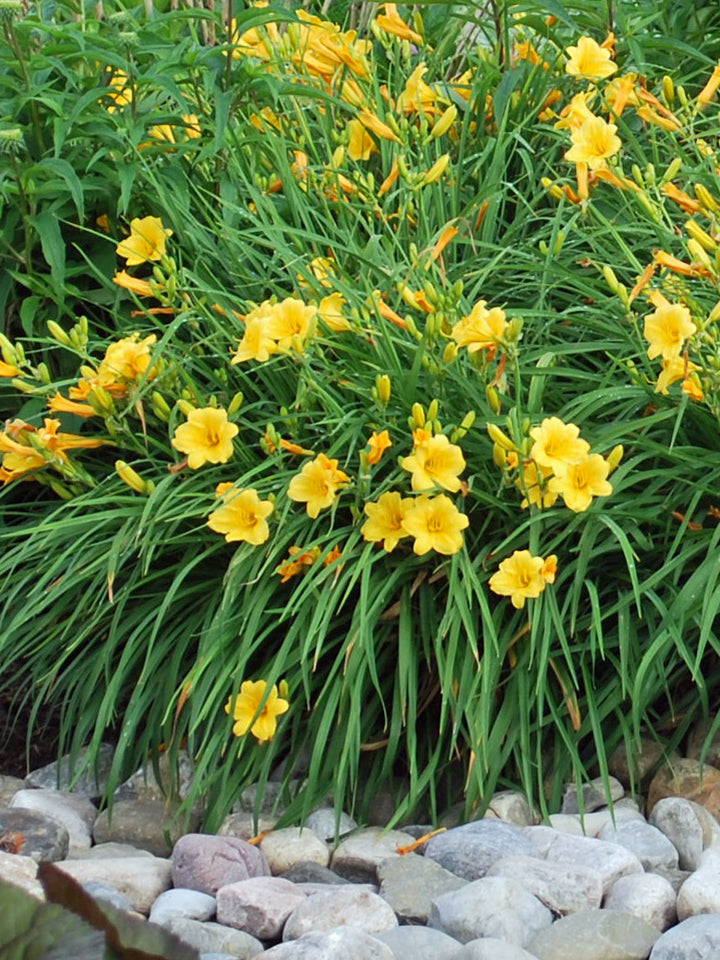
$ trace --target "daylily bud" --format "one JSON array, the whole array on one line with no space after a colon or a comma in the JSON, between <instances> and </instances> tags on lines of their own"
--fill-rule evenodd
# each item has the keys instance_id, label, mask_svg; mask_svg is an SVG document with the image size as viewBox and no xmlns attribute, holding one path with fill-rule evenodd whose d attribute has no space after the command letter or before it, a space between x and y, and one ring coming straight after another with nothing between
<instances>
[{"instance_id":1,"label":"daylily bud","mask_svg":"<svg viewBox=\"0 0 720 960\"><path fill-rule=\"evenodd\" d=\"M450 162L450 158L449 154L445 154L439 158L425 174L421 182L424 187L438 181L447 168Z\"/></svg>"},{"instance_id":2,"label":"daylily bud","mask_svg":"<svg viewBox=\"0 0 720 960\"><path fill-rule=\"evenodd\" d=\"M497 443L493 443L493 463L502 470L505 466L507 461L507 455L505 449Z\"/></svg>"},{"instance_id":3,"label":"daylily bud","mask_svg":"<svg viewBox=\"0 0 720 960\"><path fill-rule=\"evenodd\" d=\"M88 395L88 400L92 406L96 409L112 415L116 412L116 407L113 399L110 393L100 386L95 386Z\"/></svg>"},{"instance_id":4,"label":"daylily bud","mask_svg":"<svg viewBox=\"0 0 720 960\"><path fill-rule=\"evenodd\" d=\"M486 397L491 410L495 415L499 414L501 407L499 396L495 387L488 385L486 388Z\"/></svg>"},{"instance_id":5,"label":"daylily bud","mask_svg":"<svg viewBox=\"0 0 720 960\"><path fill-rule=\"evenodd\" d=\"M176 401L176 404L179 410L186 416L196 408L189 400L181 398Z\"/></svg>"},{"instance_id":6,"label":"daylily bud","mask_svg":"<svg viewBox=\"0 0 720 960\"><path fill-rule=\"evenodd\" d=\"M687 241L687 248L693 263L700 264L710 271L714 271L714 264L704 247L696 240L692 238Z\"/></svg>"},{"instance_id":7,"label":"daylily bud","mask_svg":"<svg viewBox=\"0 0 720 960\"><path fill-rule=\"evenodd\" d=\"M517 448L514 442L496 425L491 423L487 423L486 426L487 431L491 439L497 444L507 451L515 451Z\"/></svg>"},{"instance_id":8,"label":"daylily bud","mask_svg":"<svg viewBox=\"0 0 720 960\"><path fill-rule=\"evenodd\" d=\"M677 156L673 158L661 180L663 184L674 179L681 170L683 163L682 159Z\"/></svg>"},{"instance_id":9,"label":"daylily bud","mask_svg":"<svg viewBox=\"0 0 720 960\"><path fill-rule=\"evenodd\" d=\"M708 323L713 323L720 319L720 301L718 301L715 306L710 313L708 317Z\"/></svg>"},{"instance_id":10,"label":"daylily bud","mask_svg":"<svg viewBox=\"0 0 720 960\"><path fill-rule=\"evenodd\" d=\"M606 459L609 467L609 473L613 472L621 462L624 453L624 449L622 445L616 445Z\"/></svg>"},{"instance_id":11,"label":"daylily bud","mask_svg":"<svg viewBox=\"0 0 720 960\"><path fill-rule=\"evenodd\" d=\"M168 422L171 414L171 408L163 396L158 391L154 391L151 395L151 403L156 416L164 422Z\"/></svg>"},{"instance_id":12,"label":"daylily bud","mask_svg":"<svg viewBox=\"0 0 720 960\"><path fill-rule=\"evenodd\" d=\"M416 428L420 428L424 426L426 422L426 418L424 408L419 402L415 402L412 407L412 414L413 422Z\"/></svg>"},{"instance_id":13,"label":"daylily bud","mask_svg":"<svg viewBox=\"0 0 720 960\"><path fill-rule=\"evenodd\" d=\"M51 383L51 379L50 372L48 368L46 363L42 362L37 365L37 374L39 379L43 384L47 385Z\"/></svg>"},{"instance_id":14,"label":"daylily bud","mask_svg":"<svg viewBox=\"0 0 720 960\"><path fill-rule=\"evenodd\" d=\"M22 393L30 395L40 392L44 392L42 390L17 378L13 378L11 382L12 387Z\"/></svg>"},{"instance_id":15,"label":"daylily bud","mask_svg":"<svg viewBox=\"0 0 720 960\"><path fill-rule=\"evenodd\" d=\"M458 113L457 107L453 104L442 113L431 130L429 135L430 139L434 139L438 138L448 131L455 121Z\"/></svg>"},{"instance_id":16,"label":"daylily bud","mask_svg":"<svg viewBox=\"0 0 720 960\"><path fill-rule=\"evenodd\" d=\"M704 230L698 223L692 220L687 220L685 224L685 228L690 236L695 240L706 250L713 253L717 248L717 244L713 237Z\"/></svg>"},{"instance_id":17,"label":"daylily bud","mask_svg":"<svg viewBox=\"0 0 720 960\"><path fill-rule=\"evenodd\" d=\"M237 412L240 408L243 402L244 398L243 393L239 390L232 398L228 406L227 410L228 416L231 416Z\"/></svg>"},{"instance_id":18,"label":"daylily bud","mask_svg":"<svg viewBox=\"0 0 720 960\"><path fill-rule=\"evenodd\" d=\"M613 269L608 265L604 265L602 269L603 275L608 286L612 292L617 293L619 282Z\"/></svg>"},{"instance_id":19,"label":"daylily bud","mask_svg":"<svg viewBox=\"0 0 720 960\"><path fill-rule=\"evenodd\" d=\"M720 205L707 188L702 183L696 183L694 186L694 192L701 205L712 212L716 212L720 209Z\"/></svg>"},{"instance_id":20,"label":"daylily bud","mask_svg":"<svg viewBox=\"0 0 720 960\"><path fill-rule=\"evenodd\" d=\"M387 405L391 396L391 382L390 378L387 374L377 375L375 383L378 401L383 406Z\"/></svg>"},{"instance_id":21,"label":"daylily bud","mask_svg":"<svg viewBox=\"0 0 720 960\"><path fill-rule=\"evenodd\" d=\"M446 346L443 353L443 361L446 363L451 363L458 355L459 349L457 343L454 341L449 341Z\"/></svg>"},{"instance_id":22,"label":"daylily bud","mask_svg":"<svg viewBox=\"0 0 720 960\"><path fill-rule=\"evenodd\" d=\"M663 97L667 106L672 108L675 98L675 89L673 80L671 76L665 75L662 81L662 87Z\"/></svg>"},{"instance_id":23,"label":"daylily bud","mask_svg":"<svg viewBox=\"0 0 720 960\"><path fill-rule=\"evenodd\" d=\"M437 399L432 399L428 407L427 414L427 420L432 421L436 420L438 415L439 409L439 403Z\"/></svg>"},{"instance_id":24,"label":"daylily bud","mask_svg":"<svg viewBox=\"0 0 720 960\"><path fill-rule=\"evenodd\" d=\"M69 336L57 322L53 320L49 320L46 325L51 336L59 343L64 346L69 347L71 346L71 342Z\"/></svg>"},{"instance_id":25,"label":"daylily bud","mask_svg":"<svg viewBox=\"0 0 720 960\"><path fill-rule=\"evenodd\" d=\"M132 489L141 494L149 495L154 489L154 483L151 481L144 481L136 471L123 460L117 460L115 463L115 469L118 475L123 482Z\"/></svg>"}]
</instances>

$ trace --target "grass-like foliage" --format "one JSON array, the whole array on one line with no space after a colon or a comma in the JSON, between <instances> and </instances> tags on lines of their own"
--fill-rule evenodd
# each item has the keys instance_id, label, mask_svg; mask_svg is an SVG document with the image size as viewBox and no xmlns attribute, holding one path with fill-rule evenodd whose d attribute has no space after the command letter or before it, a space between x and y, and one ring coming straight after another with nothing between
<instances>
[{"instance_id":1,"label":"grass-like foliage","mask_svg":"<svg viewBox=\"0 0 720 960\"><path fill-rule=\"evenodd\" d=\"M60 718L62 750L117 742L111 789L147 756L187 749L196 769L191 803L204 797L207 828L214 829L247 784L282 778L289 817L304 814L326 797L362 816L380 789L394 792L397 820L464 802L465 815L476 814L498 786L519 784L542 810L557 802L563 781L606 772L610 750L647 732L673 748L696 720L714 712L720 668L720 358L718 354L720 202L717 88L720 26L715 4L589 3L428 4L422 17L390 4L289 10L280 4L237 9L230 24L208 10L84 9L63 3L21 9L3 0L0 75L0 302L4 310L0 404L8 420L1 435L0 683L33 706L36 726L53 710Z\"/></svg>"}]
</instances>

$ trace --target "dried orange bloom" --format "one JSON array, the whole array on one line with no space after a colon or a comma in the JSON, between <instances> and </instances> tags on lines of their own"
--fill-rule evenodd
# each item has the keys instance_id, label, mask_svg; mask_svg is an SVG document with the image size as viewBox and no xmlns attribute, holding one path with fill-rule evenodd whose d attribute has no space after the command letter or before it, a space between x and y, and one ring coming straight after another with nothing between
<instances>
[{"instance_id":1,"label":"dried orange bloom","mask_svg":"<svg viewBox=\"0 0 720 960\"><path fill-rule=\"evenodd\" d=\"M396 105L398 111L407 114L418 113L424 115L431 115L441 112L442 108L440 96L422 79L428 68L425 63L421 63L415 69L407 80L404 89L398 97Z\"/></svg>"},{"instance_id":2,"label":"dried orange bloom","mask_svg":"<svg viewBox=\"0 0 720 960\"><path fill-rule=\"evenodd\" d=\"M303 552L299 546L291 546L288 552L290 559L277 567L275 572L281 576L281 583L284 583L293 577L300 574L308 567L313 565L320 558L321 552L320 547L315 547Z\"/></svg>"},{"instance_id":3,"label":"dried orange bloom","mask_svg":"<svg viewBox=\"0 0 720 960\"><path fill-rule=\"evenodd\" d=\"M702 204L696 199L692 197L680 189L670 181L661 186L661 191L670 199L677 203L685 213L695 214L704 212Z\"/></svg>"},{"instance_id":4,"label":"dried orange bloom","mask_svg":"<svg viewBox=\"0 0 720 960\"><path fill-rule=\"evenodd\" d=\"M710 272L706 267L699 265L688 263L662 250L653 251L653 258L655 263L661 267L665 267L675 273L685 276L694 277L709 276Z\"/></svg>"}]
</instances>

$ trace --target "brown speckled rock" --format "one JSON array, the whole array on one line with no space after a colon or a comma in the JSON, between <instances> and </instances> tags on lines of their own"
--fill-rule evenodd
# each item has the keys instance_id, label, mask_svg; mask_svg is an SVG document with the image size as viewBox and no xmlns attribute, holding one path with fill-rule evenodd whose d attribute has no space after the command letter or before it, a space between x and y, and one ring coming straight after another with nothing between
<instances>
[{"instance_id":1,"label":"brown speckled rock","mask_svg":"<svg viewBox=\"0 0 720 960\"><path fill-rule=\"evenodd\" d=\"M213 895L223 886L253 877L270 876L270 869L264 856L258 848L239 838L214 836L199 834L188 834L177 840L172 855L172 874L174 886L201 891Z\"/></svg>"},{"instance_id":2,"label":"brown speckled rock","mask_svg":"<svg viewBox=\"0 0 720 960\"><path fill-rule=\"evenodd\" d=\"M701 765L698 760L685 758L660 769L651 782L648 793L647 810L649 814L654 806L660 799L671 796L685 797L700 804L716 817L720 816L720 770L707 764Z\"/></svg>"}]
</instances>

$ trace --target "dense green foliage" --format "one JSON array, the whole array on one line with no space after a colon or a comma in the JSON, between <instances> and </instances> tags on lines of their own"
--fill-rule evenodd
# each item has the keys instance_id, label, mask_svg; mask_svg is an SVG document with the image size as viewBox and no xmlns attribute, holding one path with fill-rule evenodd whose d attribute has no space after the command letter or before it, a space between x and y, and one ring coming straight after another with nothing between
<instances>
[{"instance_id":1,"label":"dense green foliage","mask_svg":"<svg viewBox=\"0 0 720 960\"><path fill-rule=\"evenodd\" d=\"M36 724L57 710L63 750L115 739L114 785L157 750L189 750L212 829L248 783L283 775L290 817L328 797L362 816L381 787L396 792L398 820L419 809L431 815L459 800L474 814L499 785L520 784L541 808L556 803L564 780L606 773L609 751L647 731L671 748L716 704L719 664L720 359L717 346L719 199L718 107L698 99L720 55L720 18L714 4L616 3L492 3L479 25L462 5L429 4L416 22L400 11L416 42L368 23L379 11L332 4L326 18L359 35L331 33L338 58L315 68L316 37L294 13L260 7L239 11L233 28L210 11L120 9L101 20L64 3L2 13L7 44L0 52L0 295L4 324L0 409L6 418L0 536L0 673L2 685L32 703ZM425 496L401 461L423 446L413 435L427 417L429 431L461 447L466 466L457 488L443 484L456 512L469 518L461 549L419 553L406 536L392 552L363 536L367 505L389 491ZM562 499L524 509L534 430L552 416L572 424L606 465L612 492L571 510ZM247 680L287 684L288 707L271 741L233 735L224 707ZM229 544L207 524L221 482L273 504L267 540ZM313 306L310 325L267 356L230 361L270 298ZM231 455L193 468L174 444L192 409L225 411L239 430ZM562 113L579 91L590 94L585 108L611 120L622 146L596 165L566 158L575 127ZM557 560L557 577L519 607L487 586L502 560L524 550ZM655 391L664 355L649 357L646 317L665 310L658 296L687 310L693 329L676 349L680 371L665 393ZM313 519L289 485L318 453L346 475ZM584 78L566 73L567 49L585 35L602 42L614 29L616 77ZM457 330L481 299L508 317L496 339L469 353ZM131 220L159 217L164 234L156 256L126 265ZM358 157L357 126L362 109L376 152ZM386 429L393 445L376 463L367 438ZM291 546L315 561L286 578ZM55 440L42 419L55 415L75 441ZM109 347L136 365L110 377ZM615 78L629 76L625 109L617 107ZM667 79L668 50L680 53Z\"/></svg>"}]
</instances>

